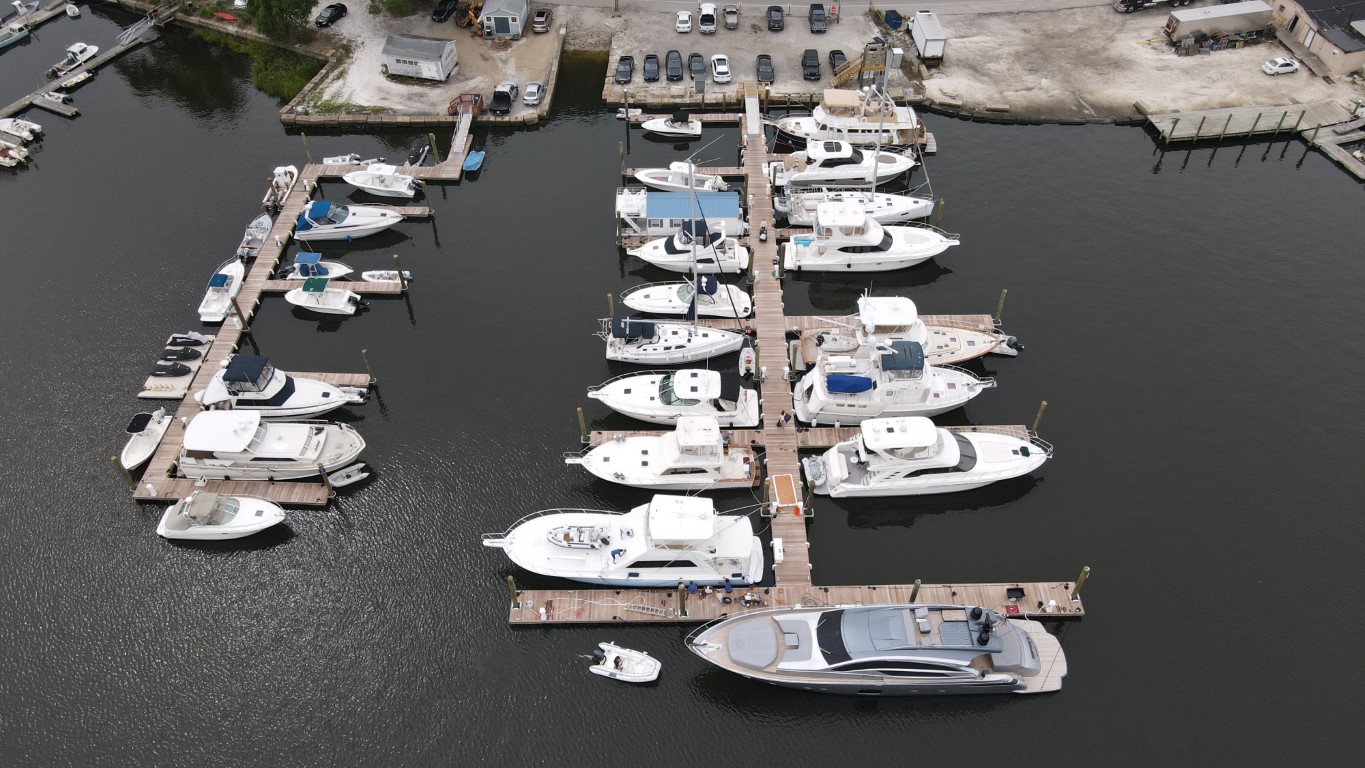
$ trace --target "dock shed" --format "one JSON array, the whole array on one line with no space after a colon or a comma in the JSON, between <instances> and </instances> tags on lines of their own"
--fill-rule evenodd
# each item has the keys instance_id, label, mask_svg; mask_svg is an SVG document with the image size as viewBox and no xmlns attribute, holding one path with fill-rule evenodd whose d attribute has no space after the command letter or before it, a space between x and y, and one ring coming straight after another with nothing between
<instances>
[{"instance_id":1,"label":"dock shed","mask_svg":"<svg viewBox=\"0 0 1365 768\"><path fill-rule=\"evenodd\" d=\"M384 72L389 75L404 76L444 82L458 65L455 41L403 34L393 34L387 38L381 53Z\"/></svg>"},{"instance_id":2,"label":"dock shed","mask_svg":"<svg viewBox=\"0 0 1365 768\"><path fill-rule=\"evenodd\" d=\"M485 3L480 18L484 38L505 37L520 40L529 21L529 0L489 0Z\"/></svg>"},{"instance_id":3,"label":"dock shed","mask_svg":"<svg viewBox=\"0 0 1365 768\"><path fill-rule=\"evenodd\" d=\"M939 21L934 13L926 11L917 11L911 18L910 26L911 36L915 44L920 60L928 62L940 62L945 55L946 41L946 36Z\"/></svg>"},{"instance_id":4,"label":"dock shed","mask_svg":"<svg viewBox=\"0 0 1365 768\"><path fill-rule=\"evenodd\" d=\"M1365 18L1354 20L1344 27L1327 24L1320 18L1318 13L1305 8L1293 0L1279 0L1275 4L1275 23L1282 38L1286 37L1308 50L1304 62L1317 74L1339 76L1365 69Z\"/></svg>"},{"instance_id":5,"label":"dock shed","mask_svg":"<svg viewBox=\"0 0 1365 768\"><path fill-rule=\"evenodd\" d=\"M741 214L739 192L700 191L695 194L695 203L692 194L684 192L668 192L651 189L622 187L617 190L616 212L620 222L620 233L625 236L665 237L675 234L685 222L704 219L712 231L724 231L727 236L742 235L747 229Z\"/></svg>"}]
</instances>

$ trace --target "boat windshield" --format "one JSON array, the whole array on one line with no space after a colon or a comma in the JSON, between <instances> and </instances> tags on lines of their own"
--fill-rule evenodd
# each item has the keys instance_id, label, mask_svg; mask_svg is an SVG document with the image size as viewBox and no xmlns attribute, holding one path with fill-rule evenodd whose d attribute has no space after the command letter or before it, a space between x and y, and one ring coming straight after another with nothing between
<instances>
[{"instance_id":1,"label":"boat windshield","mask_svg":"<svg viewBox=\"0 0 1365 768\"><path fill-rule=\"evenodd\" d=\"M219 496L215 504L211 510L196 514L194 510L187 510L184 515L188 521L195 525L202 526L213 526L230 524L236 516L240 508L240 503L235 497Z\"/></svg>"},{"instance_id":2,"label":"boat windshield","mask_svg":"<svg viewBox=\"0 0 1365 768\"><path fill-rule=\"evenodd\" d=\"M684 283L678 287L677 294L678 300L685 304L690 303L694 293L694 289L691 283Z\"/></svg>"},{"instance_id":3,"label":"boat windshield","mask_svg":"<svg viewBox=\"0 0 1365 768\"><path fill-rule=\"evenodd\" d=\"M346 205L333 205L328 214L317 221L318 224L341 224L347 219L349 211Z\"/></svg>"},{"instance_id":4,"label":"boat windshield","mask_svg":"<svg viewBox=\"0 0 1365 768\"><path fill-rule=\"evenodd\" d=\"M832 610L822 614L817 624L816 633L817 643L828 664L833 665L849 661L851 657L845 646L842 634L842 628L843 610Z\"/></svg>"},{"instance_id":5,"label":"boat windshield","mask_svg":"<svg viewBox=\"0 0 1365 768\"><path fill-rule=\"evenodd\" d=\"M696 405L701 401L697 400L680 398L676 394L674 390L674 376L676 375L671 373L664 376L660 382L659 393L660 402L665 405L673 405L692 406Z\"/></svg>"}]
</instances>

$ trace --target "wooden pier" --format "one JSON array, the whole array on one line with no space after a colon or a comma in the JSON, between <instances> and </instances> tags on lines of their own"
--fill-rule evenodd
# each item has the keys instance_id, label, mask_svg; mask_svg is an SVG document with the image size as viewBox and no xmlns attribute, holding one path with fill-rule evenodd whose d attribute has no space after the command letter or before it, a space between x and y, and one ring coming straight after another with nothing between
<instances>
[{"instance_id":1,"label":"wooden pier","mask_svg":"<svg viewBox=\"0 0 1365 768\"><path fill-rule=\"evenodd\" d=\"M1174 113L1147 114L1148 123L1156 130L1161 142L1182 141L1217 140L1227 137L1273 136L1282 133L1299 133L1348 121L1352 116L1349 111L1333 100L1308 104L1282 106L1257 106L1226 108Z\"/></svg>"}]
</instances>

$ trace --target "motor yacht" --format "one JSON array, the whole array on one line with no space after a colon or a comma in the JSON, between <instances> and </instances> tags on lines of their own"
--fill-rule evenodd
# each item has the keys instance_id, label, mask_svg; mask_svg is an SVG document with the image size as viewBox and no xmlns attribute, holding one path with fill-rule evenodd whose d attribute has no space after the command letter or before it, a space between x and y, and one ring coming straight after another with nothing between
<instances>
[{"instance_id":1,"label":"motor yacht","mask_svg":"<svg viewBox=\"0 0 1365 768\"><path fill-rule=\"evenodd\" d=\"M701 369L681 369L625 374L588 389L586 397L597 400L618 413L651 423L675 425L685 416L710 416L723 428L755 428L760 422L759 394L756 389L744 386L745 382L739 374Z\"/></svg>"},{"instance_id":2,"label":"motor yacht","mask_svg":"<svg viewBox=\"0 0 1365 768\"><path fill-rule=\"evenodd\" d=\"M732 237L726 237L724 231L711 231L705 221L693 220L684 223L677 233L669 237L654 239L637 248L629 249L627 253L664 269L675 272L692 272L698 274L739 274L748 269L750 256L749 250Z\"/></svg>"},{"instance_id":3,"label":"motor yacht","mask_svg":"<svg viewBox=\"0 0 1365 768\"><path fill-rule=\"evenodd\" d=\"M203 299L198 310L201 321L207 323L223 322L231 310L231 302L241 291L245 273L245 264L235 257L225 262L216 269L209 282Z\"/></svg>"},{"instance_id":4,"label":"motor yacht","mask_svg":"<svg viewBox=\"0 0 1365 768\"><path fill-rule=\"evenodd\" d=\"M35 0L28 2L21 2L21 0L14 0L9 4L16 9L14 13L9 13L0 18L0 49L16 44L29 36L30 32L26 17L38 9L40 3Z\"/></svg>"},{"instance_id":5,"label":"motor yacht","mask_svg":"<svg viewBox=\"0 0 1365 768\"><path fill-rule=\"evenodd\" d=\"M402 220L402 215L386 208L366 205L340 205L324 200L311 202L298 217L295 238L306 241L339 240L350 240L375 234L394 226Z\"/></svg>"},{"instance_id":6,"label":"motor yacht","mask_svg":"<svg viewBox=\"0 0 1365 768\"><path fill-rule=\"evenodd\" d=\"M641 169L635 173L635 178L646 186L663 191L686 192L693 190L700 191L728 191L729 185L718 175L705 173L691 162L671 162L667 168L653 168Z\"/></svg>"},{"instance_id":7,"label":"motor yacht","mask_svg":"<svg viewBox=\"0 0 1365 768\"><path fill-rule=\"evenodd\" d=\"M685 322L655 322L625 315L601 319L597 335L606 342L606 359L639 364L678 364L696 361L738 351L746 338L742 332L693 325Z\"/></svg>"},{"instance_id":8,"label":"motor yacht","mask_svg":"<svg viewBox=\"0 0 1365 768\"><path fill-rule=\"evenodd\" d=\"M993 325L975 324L959 321L949 324L929 324L919 317L915 303L907 297L878 297L863 295L857 300L858 312L845 320L824 328L816 328L803 332L799 343L802 361L812 365L824 354L842 354L866 358L874 345L882 342L913 341L922 345L928 363L937 365L956 364L988 354L1016 356L1023 346L1016 337L1005 334Z\"/></svg>"},{"instance_id":9,"label":"motor yacht","mask_svg":"<svg viewBox=\"0 0 1365 768\"><path fill-rule=\"evenodd\" d=\"M257 497L223 495L196 490L186 498L174 504L165 511L156 532L164 538L183 540L228 540L240 538L256 533L284 521L284 510L272 502Z\"/></svg>"},{"instance_id":10,"label":"motor yacht","mask_svg":"<svg viewBox=\"0 0 1365 768\"><path fill-rule=\"evenodd\" d=\"M284 480L308 477L333 471L350 465L364 449L365 443L359 434L348 425L317 422L266 422L258 410L202 411L192 419L186 429L177 465L180 475L185 477L226 480Z\"/></svg>"},{"instance_id":11,"label":"motor yacht","mask_svg":"<svg viewBox=\"0 0 1365 768\"><path fill-rule=\"evenodd\" d=\"M758 465L753 449L747 445L733 445L720 429L718 421L713 416L686 416L679 418L675 431L651 435L619 436L580 453L565 456L566 464L580 465L601 479L634 487L662 490L717 490L752 487L757 477Z\"/></svg>"},{"instance_id":12,"label":"motor yacht","mask_svg":"<svg viewBox=\"0 0 1365 768\"><path fill-rule=\"evenodd\" d=\"M194 399L206 408L225 410L246 410L259 412L263 418L271 419L316 417L348 404L363 404L367 399L368 389L356 387L340 387L323 381L290 374L276 368L267 358L237 354L228 357L220 370L216 372L205 389L194 394Z\"/></svg>"},{"instance_id":13,"label":"motor yacht","mask_svg":"<svg viewBox=\"0 0 1365 768\"><path fill-rule=\"evenodd\" d=\"M806 150L784 156L782 160L765 164L765 172L773 186L863 186L885 182L911 170L917 163L912 157L886 150L864 150L856 148L843 141L823 141L809 145Z\"/></svg>"},{"instance_id":14,"label":"motor yacht","mask_svg":"<svg viewBox=\"0 0 1365 768\"><path fill-rule=\"evenodd\" d=\"M796 419L815 425L828 424L837 426L858 424L869 418L904 416L933 416L961 407L985 390L996 386L993 378L980 378L965 370L950 366L933 366L926 362L922 344L911 341L894 341L878 344L866 359L836 354L822 355L816 365L800 380L792 397Z\"/></svg>"},{"instance_id":15,"label":"motor yacht","mask_svg":"<svg viewBox=\"0 0 1365 768\"><path fill-rule=\"evenodd\" d=\"M857 90L825 89L821 101L808 116L790 116L779 119L776 124L776 146L799 150L807 148L812 142L836 140L847 142L857 147L877 146L906 148L923 143L926 137L924 127L912 107L895 105L889 97L873 87Z\"/></svg>"},{"instance_id":16,"label":"motor yacht","mask_svg":"<svg viewBox=\"0 0 1365 768\"><path fill-rule=\"evenodd\" d=\"M782 246L784 268L815 271L862 272L886 271L909 267L932 258L960 242L955 236L947 236L932 228L880 224L854 202L826 202L819 206L815 231L810 235L797 236Z\"/></svg>"},{"instance_id":17,"label":"motor yacht","mask_svg":"<svg viewBox=\"0 0 1365 768\"><path fill-rule=\"evenodd\" d=\"M621 294L622 303L627 307L638 312L664 315L683 316L692 313L699 317L740 318L748 317L752 311L752 299L740 286L719 283L713 276L703 275L691 281L679 281L644 284L630 288Z\"/></svg>"},{"instance_id":18,"label":"motor yacht","mask_svg":"<svg viewBox=\"0 0 1365 768\"><path fill-rule=\"evenodd\" d=\"M828 203L851 203L859 206L864 213L879 223L887 224L924 218L932 213L936 201L930 198L874 192L860 189L835 189L815 188L802 190L788 189L785 195L774 198L774 210L787 216L788 224L794 227L815 227L819 206Z\"/></svg>"}]
</instances>

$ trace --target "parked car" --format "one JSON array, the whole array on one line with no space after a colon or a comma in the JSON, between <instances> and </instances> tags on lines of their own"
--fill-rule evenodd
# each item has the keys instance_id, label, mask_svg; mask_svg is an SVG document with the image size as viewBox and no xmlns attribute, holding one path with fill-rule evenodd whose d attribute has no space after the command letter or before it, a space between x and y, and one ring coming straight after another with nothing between
<instances>
[{"instance_id":1,"label":"parked car","mask_svg":"<svg viewBox=\"0 0 1365 768\"><path fill-rule=\"evenodd\" d=\"M838 49L832 49L827 56L832 74L837 74L838 70L847 63L847 58L844 52Z\"/></svg>"},{"instance_id":2,"label":"parked car","mask_svg":"<svg viewBox=\"0 0 1365 768\"><path fill-rule=\"evenodd\" d=\"M784 15L782 7L774 5L768 7L766 12L767 18L767 28L771 31L780 31L784 29Z\"/></svg>"},{"instance_id":3,"label":"parked car","mask_svg":"<svg viewBox=\"0 0 1365 768\"><path fill-rule=\"evenodd\" d=\"M701 3L699 9L697 27L700 34L707 35L716 33L717 24L717 6L713 3Z\"/></svg>"},{"instance_id":4,"label":"parked car","mask_svg":"<svg viewBox=\"0 0 1365 768\"><path fill-rule=\"evenodd\" d=\"M518 85L511 81L504 81L495 86L489 108L490 113L496 115L505 115L509 113L516 101L518 94Z\"/></svg>"},{"instance_id":5,"label":"parked car","mask_svg":"<svg viewBox=\"0 0 1365 768\"><path fill-rule=\"evenodd\" d=\"M688 59L688 67L691 79L695 81L705 79L706 73L706 63L704 57L699 53L693 52Z\"/></svg>"},{"instance_id":6,"label":"parked car","mask_svg":"<svg viewBox=\"0 0 1365 768\"><path fill-rule=\"evenodd\" d=\"M432 13L431 17L433 22L444 22L453 14L460 0L440 0Z\"/></svg>"},{"instance_id":7,"label":"parked car","mask_svg":"<svg viewBox=\"0 0 1365 768\"><path fill-rule=\"evenodd\" d=\"M347 15L348 11L347 7L341 3L333 3L323 8L316 18L315 23L317 27L329 27L343 17Z\"/></svg>"},{"instance_id":8,"label":"parked car","mask_svg":"<svg viewBox=\"0 0 1365 768\"><path fill-rule=\"evenodd\" d=\"M540 105L544 97L544 84L538 81L534 81L527 84L523 93L522 100L525 105L530 106L536 106Z\"/></svg>"},{"instance_id":9,"label":"parked car","mask_svg":"<svg viewBox=\"0 0 1365 768\"><path fill-rule=\"evenodd\" d=\"M677 32L682 33L689 33L692 29L692 15L690 11L678 11L675 26Z\"/></svg>"},{"instance_id":10,"label":"parked car","mask_svg":"<svg viewBox=\"0 0 1365 768\"><path fill-rule=\"evenodd\" d=\"M1291 73L1296 72L1300 69L1300 62L1295 59L1287 57L1278 57L1265 62L1262 68L1265 73L1269 75L1274 75Z\"/></svg>"},{"instance_id":11,"label":"parked car","mask_svg":"<svg viewBox=\"0 0 1365 768\"><path fill-rule=\"evenodd\" d=\"M756 80L761 83L772 83L775 79L775 75L772 57L766 54L759 54L756 58Z\"/></svg>"},{"instance_id":12,"label":"parked car","mask_svg":"<svg viewBox=\"0 0 1365 768\"><path fill-rule=\"evenodd\" d=\"M545 33L549 31L552 14L550 9L543 8L536 11L533 16L532 25L532 31L536 33Z\"/></svg>"},{"instance_id":13,"label":"parked car","mask_svg":"<svg viewBox=\"0 0 1365 768\"><path fill-rule=\"evenodd\" d=\"M819 3L810 4L809 21L810 31L813 33L825 33L827 30L827 24L824 5Z\"/></svg>"},{"instance_id":14,"label":"parked car","mask_svg":"<svg viewBox=\"0 0 1365 768\"><path fill-rule=\"evenodd\" d=\"M716 54L711 57L711 67L713 80L717 83L730 83L732 75L728 58L725 54Z\"/></svg>"},{"instance_id":15,"label":"parked car","mask_svg":"<svg viewBox=\"0 0 1365 768\"><path fill-rule=\"evenodd\" d=\"M732 5L726 5L723 10L724 25L727 30L733 30L738 28L739 22L739 7Z\"/></svg>"},{"instance_id":16,"label":"parked car","mask_svg":"<svg viewBox=\"0 0 1365 768\"><path fill-rule=\"evenodd\" d=\"M647 82L658 82L660 75L660 65L658 56L654 54L649 54L645 56L643 63L643 79Z\"/></svg>"},{"instance_id":17,"label":"parked car","mask_svg":"<svg viewBox=\"0 0 1365 768\"><path fill-rule=\"evenodd\" d=\"M675 49L667 52L665 59L665 67L666 79L671 82L681 81L684 76L684 65L680 52Z\"/></svg>"},{"instance_id":18,"label":"parked car","mask_svg":"<svg viewBox=\"0 0 1365 768\"><path fill-rule=\"evenodd\" d=\"M817 51L814 49L806 49L803 54L801 60L801 67L803 78L807 80L816 80L820 79L820 64Z\"/></svg>"},{"instance_id":19,"label":"parked car","mask_svg":"<svg viewBox=\"0 0 1365 768\"><path fill-rule=\"evenodd\" d=\"M632 56L626 55L619 58L614 77L616 84L629 84L633 78L634 64L634 60Z\"/></svg>"}]
</instances>

